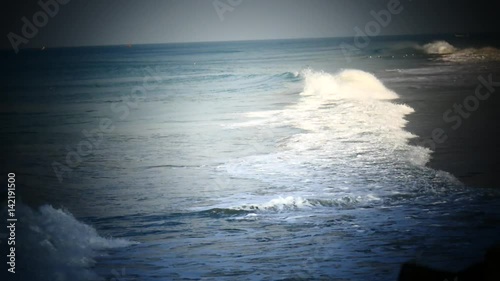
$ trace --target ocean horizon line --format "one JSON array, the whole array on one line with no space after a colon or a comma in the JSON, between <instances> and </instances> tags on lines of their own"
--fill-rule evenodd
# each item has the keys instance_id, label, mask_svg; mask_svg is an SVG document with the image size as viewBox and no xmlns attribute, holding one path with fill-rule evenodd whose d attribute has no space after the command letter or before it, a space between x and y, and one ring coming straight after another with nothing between
<instances>
[{"instance_id":1,"label":"ocean horizon line","mask_svg":"<svg viewBox=\"0 0 500 281\"><path fill-rule=\"evenodd\" d=\"M168 42L162 43L124 43L100 45L89 45L67 46L63 45L59 46L41 45L20 48L19 51L26 51L54 49L67 49L90 48L97 48L130 47L128 48L139 46L165 46L169 45L173 46L177 45L206 44L231 43L241 43L283 41L317 40L338 40L342 39L351 40L357 37L355 36L340 36L334 37L328 36L326 37L304 37L292 38L254 39L232 40L197 41ZM424 38L426 39L434 37L437 39L453 37L457 38L462 35L466 34L465 38L485 39L500 38L500 32L452 32L448 33L432 33L410 34L384 35L378 35L369 39L376 40L395 38ZM11 47L0 46L0 51L14 51Z\"/></svg>"}]
</instances>

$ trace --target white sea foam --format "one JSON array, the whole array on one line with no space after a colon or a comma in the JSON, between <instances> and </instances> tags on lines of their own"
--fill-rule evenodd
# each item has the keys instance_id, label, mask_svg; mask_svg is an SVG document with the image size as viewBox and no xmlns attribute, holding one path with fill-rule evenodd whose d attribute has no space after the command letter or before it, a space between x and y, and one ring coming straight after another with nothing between
<instances>
[{"instance_id":1,"label":"white sea foam","mask_svg":"<svg viewBox=\"0 0 500 281\"><path fill-rule=\"evenodd\" d=\"M496 48L492 47L474 48L467 48L461 49L457 48L445 41L434 41L436 42L429 43L422 46L416 46L416 48L423 51L427 54L437 55L441 55L441 59L445 61L456 62L481 62L496 61L500 61L500 50Z\"/></svg>"},{"instance_id":2,"label":"white sea foam","mask_svg":"<svg viewBox=\"0 0 500 281\"><path fill-rule=\"evenodd\" d=\"M457 62L483 62L496 61L500 61L500 50L496 48L490 47L486 47L482 48L468 48L460 50L448 55L441 58L446 61Z\"/></svg>"},{"instance_id":3,"label":"white sea foam","mask_svg":"<svg viewBox=\"0 0 500 281\"><path fill-rule=\"evenodd\" d=\"M253 155L228 162L220 168L237 177L257 179L277 188L282 192L284 198L268 203L275 208L282 206L317 206L314 202L304 198L319 198L328 200L324 202L340 202L345 198L350 198L357 202L367 202L376 197L370 190L374 188L385 188L391 184L386 182L391 177L411 167L423 167L430 159L430 150L423 147L410 145L409 140L415 136L405 130L406 121L404 117L413 112L412 108L406 105L397 103L398 95L386 87L372 74L358 70L345 70L335 74L306 70L300 73L304 80L304 87L296 104L271 112L253 112L246 115L250 120L259 117L259 123L245 122L245 126L255 125L260 130L265 127L272 132L273 128L292 127L300 132L284 137L276 137L277 149L274 153ZM302 197L303 192L307 192L312 196ZM268 136L278 136L271 132ZM258 204L265 209L267 205Z\"/></svg>"},{"instance_id":4,"label":"white sea foam","mask_svg":"<svg viewBox=\"0 0 500 281\"><path fill-rule=\"evenodd\" d=\"M458 50L457 49L446 41L434 41L434 42L426 44L421 47L427 54L438 54L440 55L445 54L449 54L453 53Z\"/></svg>"},{"instance_id":5,"label":"white sea foam","mask_svg":"<svg viewBox=\"0 0 500 281\"><path fill-rule=\"evenodd\" d=\"M332 207L351 208L357 206L355 205L366 203L370 201L380 201L378 197L369 194L365 197L354 197L346 196L335 198L324 199L312 198L306 198L299 196L282 196L274 198L262 203L247 204L242 206L234 207L233 209L251 210L274 211L281 211L295 209L309 209L315 207Z\"/></svg>"},{"instance_id":6,"label":"white sea foam","mask_svg":"<svg viewBox=\"0 0 500 281\"><path fill-rule=\"evenodd\" d=\"M262 214L300 210L309 210L313 208L325 207L348 208L346 209L354 208L360 205L369 204L374 202L378 202L382 199L372 194L368 194L365 196L350 196L345 194L334 198L309 198L295 194L297 195L269 196L254 196L250 199L246 198L232 198L233 200L213 206L212 211L219 213L229 210L250 211L250 214L246 213L240 218L245 218L249 215L254 216L258 216ZM194 211L206 211L206 208L193 208ZM228 211L229 214L234 215L234 213Z\"/></svg>"},{"instance_id":7,"label":"white sea foam","mask_svg":"<svg viewBox=\"0 0 500 281\"><path fill-rule=\"evenodd\" d=\"M312 96L325 101L335 99L335 100L342 99L385 100L392 100L398 98L397 94L385 87L381 81L371 74L360 70L345 70L335 75L322 72L316 72L309 69L302 72L305 79L305 85L304 90L300 95L307 96Z\"/></svg>"},{"instance_id":8,"label":"white sea foam","mask_svg":"<svg viewBox=\"0 0 500 281\"><path fill-rule=\"evenodd\" d=\"M22 269L23 276L30 280L98 280L98 276L89 269L95 264L95 257L103 254L103 250L128 246L135 243L124 239L107 238L100 236L94 228L74 218L72 214L64 210L56 209L49 205L44 205L35 210L22 204L18 204L17 213L20 219L17 249L19 253L19 265L27 266Z\"/></svg>"},{"instance_id":9,"label":"white sea foam","mask_svg":"<svg viewBox=\"0 0 500 281\"><path fill-rule=\"evenodd\" d=\"M307 131L308 133L295 135L285 146L294 150L303 150L320 149L326 153L345 157L344 161L356 157L373 157L378 159L393 156L394 150L404 150L408 160L417 165L424 165L428 160L430 150L408 145L408 140L415 136L403 129L407 122L404 117L414 111L411 107L391 101L398 98L397 94L384 86L382 82L372 74L358 70L346 70L334 75L328 73L309 71L305 72L305 82L304 91L300 94L304 97L295 105L285 109L281 113L283 120L293 126Z\"/></svg>"},{"instance_id":10,"label":"white sea foam","mask_svg":"<svg viewBox=\"0 0 500 281\"><path fill-rule=\"evenodd\" d=\"M255 203L245 204L241 206L232 207L233 209L250 210L273 211L280 211L294 209L298 209L309 208L313 206L308 200L301 197L297 197L291 196L283 197L279 196L281 197L271 199L267 201L260 203Z\"/></svg>"}]
</instances>

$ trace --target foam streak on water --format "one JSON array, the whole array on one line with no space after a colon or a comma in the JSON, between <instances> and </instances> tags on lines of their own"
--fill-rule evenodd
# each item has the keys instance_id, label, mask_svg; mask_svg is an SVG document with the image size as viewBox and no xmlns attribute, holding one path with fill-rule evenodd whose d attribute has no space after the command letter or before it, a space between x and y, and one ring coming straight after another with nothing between
<instances>
[{"instance_id":1,"label":"foam streak on water","mask_svg":"<svg viewBox=\"0 0 500 281\"><path fill-rule=\"evenodd\" d=\"M376 38L366 48L354 51L348 64L340 47L345 39L318 39L203 43L141 46L50 49L6 56L9 72L4 76L12 105L2 106L2 127L9 144L0 147L7 158L19 163L22 197L28 202L39 202L41 207L18 206L22 218L19 249L32 267L23 269L31 280L135 280L152 281L175 280L396 280L400 263L416 258L422 263L452 270L472 264L498 236L500 202L498 193L473 189L461 184L450 174L428 168L431 150L411 144L415 136L406 129L409 117L430 132L436 127L421 109L450 108L456 95L461 88L476 88L478 61L495 61L497 49L458 45L455 41L435 43L431 40ZM59 184L50 164L54 161L65 163L67 153L83 140L82 131L96 130L102 118L111 118L116 129L103 135L103 141ZM135 102L127 96L144 81L146 68L157 71L157 88L144 94ZM117 106L132 105L125 120L110 108L115 102Z\"/></svg>"},{"instance_id":2,"label":"foam streak on water","mask_svg":"<svg viewBox=\"0 0 500 281\"><path fill-rule=\"evenodd\" d=\"M383 194L389 194L408 188L397 181L416 170L422 170L430 157L430 151L422 147L410 145L408 141L415 136L403 129L406 123L405 116L414 111L406 105L397 103L398 95L386 87L372 74L358 70L345 70L335 74L306 70L301 73L304 80L304 87L296 104L287 107L280 111L262 112L252 112L247 115L251 120L241 124L235 124L236 127L260 126L269 131L269 136L275 136L272 131L284 126L298 129L300 132L281 140L276 140L277 152L250 156L235 160L219 167L234 176L261 180L282 192L281 197L289 199L290 204L297 205L305 199L325 199L335 201L350 198L352 202L373 202ZM262 197L263 205L269 198ZM258 117L257 122L251 121ZM381 180L379 175L385 175ZM378 181L372 181L377 176Z\"/></svg>"}]
</instances>

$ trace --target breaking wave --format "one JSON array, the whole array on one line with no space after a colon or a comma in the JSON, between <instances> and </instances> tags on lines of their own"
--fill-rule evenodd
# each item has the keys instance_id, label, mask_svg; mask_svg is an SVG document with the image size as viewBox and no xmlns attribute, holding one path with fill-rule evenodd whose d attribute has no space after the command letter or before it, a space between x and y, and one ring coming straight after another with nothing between
<instances>
[{"instance_id":1,"label":"breaking wave","mask_svg":"<svg viewBox=\"0 0 500 281\"><path fill-rule=\"evenodd\" d=\"M248 130L266 131L262 135L273 142L276 148L266 153L258 153L229 161L217 168L221 171L235 177L262 181L268 188L264 191L274 196L281 195L278 199L260 199L258 204L248 203L245 208L249 211L252 207L262 209L291 209L312 206L328 205L334 207L342 207L345 198L350 198L351 202L372 202L375 197L395 192L395 190L409 188L407 181L414 180L415 169L420 169L427 174L430 169L424 166L430 159L431 150L423 147L412 145L408 142L416 136L405 130L407 121L405 117L415 111L411 107L397 102L398 95L387 87L372 74L359 70L346 70L333 74L306 69L301 74L304 85L297 102L280 110L247 113L249 121L234 124L234 128L244 127ZM278 131L283 127L293 129L296 133L284 136ZM240 198L234 198L233 202L239 202L236 206L243 208Z\"/></svg>"},{"instance_id":2,"label":"breaking wave","mask_svg":"<svg viewBox=\"0 0 500 281\"><path fill-rule=\"evenodd\" d=\"M273 211L277 212L291 210L307 209L317 207L327 207L348 208L352 208L367 201L377 201L381 199L373 196L367 200L360 198L346 196L334 199L305 198L298 196L293 196L281 197L281 196L262 203L246 204L238 207L234 207L233 209L249 211Z\"/></svg>"},{"instance_id":3,"label":"breaking wave","mask_svg":"<svg viewBox=\"0 0 500 281\"><path fill-rule=\"evenodd\" d=\"M16 267L22 267L22 276L29 280L99 280L98 276L90 268L96 263L95 258L103 254L105 250L129 246L135 243L124 239L108 238L100 236L94 228L78 220L68 211L56 209L49 205L44 205L35 210L18 203L17 212L19 218L18 231L17 257L22 260L16 262Z\"/></svg>"},{"instance_id":4,"label":"breaking wave","mask_svg":"<svg viewBox=\"0 0 500 281\"><path fill-rule=\"evenodd\" d=\"M449 43L445 41L434 41L436 42L429 43L422 46L416 46L416 49L421 50L425 53L431 55L441 55L440 59L445 61L456 62L479 62L500 61L500 50L496 48L492 47L472 48L465 48L461 49L457 48Z\"/></svg>"},{"instance_id":5,"label":"breaking wave","mask_svg":"<svg viewBox=\"0 0 500 281\"><path fill-rule=\"evenodd\" d=\"M449 54L453 53L458 50L457 49L446 41L437 41L430 43L426 44L421 47L424 52L428 54L438 54L440 55L445 54Z\"/></svg>"}]
</instances>

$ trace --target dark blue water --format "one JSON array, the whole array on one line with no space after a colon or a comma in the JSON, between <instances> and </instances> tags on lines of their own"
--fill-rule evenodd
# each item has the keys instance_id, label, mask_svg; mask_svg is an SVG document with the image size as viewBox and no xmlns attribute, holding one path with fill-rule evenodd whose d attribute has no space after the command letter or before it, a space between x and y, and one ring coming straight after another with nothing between
<instances>
[{"instance_id":1,"label":"dark blue water","mask_svg":"<svg viewBox=\"0 0 500 281\"><path fill-rule=\"evenodd\" d=\"M17 56L2 53L7 70L2 74L4 97L1 110L2 154L8 155L22 189L19 207L23 217L20 250L30 254L22 271L27 280L396 280L400 264L411 259L454 271L481 259L483 251L497 240L500 223L500 193L465 185L451 174L427 167L433 151L411 141L418 137L407 130L407 118L417 113L411 103L422 98L420 92L440 94L444 88L449 94L474 80L458 79L489 67L498 67L498 49L465 48L459 44L425 46L423 42L388 38L373 41L369 47L346 54L339 44L350 39L328 39L131 46L30 50Z\"/></svg>"}]
</instances>

